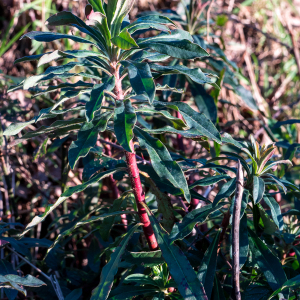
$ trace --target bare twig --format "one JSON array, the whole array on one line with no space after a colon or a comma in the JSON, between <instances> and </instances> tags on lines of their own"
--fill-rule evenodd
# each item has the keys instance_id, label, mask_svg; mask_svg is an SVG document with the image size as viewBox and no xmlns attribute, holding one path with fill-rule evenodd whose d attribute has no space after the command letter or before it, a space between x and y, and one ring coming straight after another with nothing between
<instances>
[{"instance_id":1,"label":"bare twig","mask_svg":"<svg viewBox=\"0 0 300 300\"><path fill-rule=\"evenodd\" d=\"M286 20L287 28L289 32L292 42L293 46L294 54L298 69L298 73L300 76L300 55L299 48L295 35L295 33L291 24L290 19L287 15Z\"/></svg>"},{"instance_id":2,"label":"bare twig","mask_svg":"<svg viewBox=\"0 0 300 300\"><path fill-rule=\"evenodd\" d=\"M266 115L266 107L265 109L266 102L264 98L262 96L260 90L256 81L255 75L252 64L250 55L248 51L247 50L247 45L242 25L238 25L241 42L245 47L245 54L244 56L248 71L252 87L253 87L254 94L257 102L258 102L258 106L261 111Z\"/></svg>"},{"instance_id":3,"label":"bare twig","mask_svg":"<svg viewBox=\"0 0 300 300\"><path fill-rule=\"evenodd\" d=\"M234 202L233 215L233 221L232 230L233 234L232 245L233 269L233 276L234 298L236 300L241 300L241 298L239 276L240 267L239 266L239 250L240 222L240 218L241 204L244 187L243 188L244 181L243 170L240 161L238 161L238 165L236 179L236 189Z\"/></svg>"},{"instance_id":4,"label":"bare twig","mask_svg":"<svg viewBox=\"0 0 300 300\"><path fill-rule=\"evenodd\" d=\"M256 27L256 25L252 24L247 24L238 19L238 17L230 13L222 12L222 13L227 15L229 19L230 20L236 23L242 24L245 28L246 27L253 29L262 34L267 38L285 47L289 52L293 52L293 48L288 45L289 44L284 43L275 37L267 33Z\"/></svg>"},{"instance_id":5,"label":"bare twig","mask_svg":"<svg viewBox=\"0 0 300 300\"><path fill-rule=\"evenodd\" d=\"M214 1L215 0L211 0L211 4L210 2L207 12L207 42L210 43L209 32L209 22L211 9L213 5Z\"/></svg>"}]
</instances>

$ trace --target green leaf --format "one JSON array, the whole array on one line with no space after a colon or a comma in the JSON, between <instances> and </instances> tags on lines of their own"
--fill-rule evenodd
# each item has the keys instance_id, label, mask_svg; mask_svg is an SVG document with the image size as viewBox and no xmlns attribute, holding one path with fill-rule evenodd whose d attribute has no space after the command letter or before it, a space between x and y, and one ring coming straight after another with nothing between
<instances>
[{"instance_id":1,"label":"green leaf","mask_svg":"<svg viewBox=\"0 0 300 300\"><path fill-rule=\"evenodd\" d=\"M76 27L76 28L92 37L95 41L97 41L103 50L104 50L106 45L103 37L99 32L95 30L91 27L89 26L79 18L70 12L68 11L63 11L53 15L46 21L46 25L53 26L62 26L67 25Z\"/></svg>"},{"instance_id":2,"label":"green leaf","mask_svg":"<svg viewBox=\"0 0 300 300\"><path fill-rule=\"evenodd\" d=\"M266 212L265 210L260 203L255 205L258 207L260 217L264 227L264 233L271 235L277 230L277 226L276 224L269 216Z\"/></svg>"},{"instance_id":3,"label":"green leaf","mask_svg":"<svg viewBox=\"0 0 300 300\"><path fill-rule=\"evenodd\" d=\"M133 55L132 55L131 59L136 62L142 62L147 59L147 61L152 62L159 62L164 61L170 58L170 56L163 54L158 53L156 52L152 52L140 49L132 49L134 50L130 50L137 52ZM122 58L124 61L127 56L125 55L126 56L122 56ZM130 56L129 51L126 52L128 53L128 57Z\"/></svg>"},{"instance_id":4,"label":"green leaf","mask_svg":"<svg viewBox=\"0 0 300 300\"><path fill-rule=\"evenodd\" d=\"M121 63L124 67L128 69L130 82L132 86L133 89L137 95L143 95L148 98L150 105L153 101L155 96L156 89L155 85L149 65L146 63L138 63L131 61L122 61Z\"/></svg>"},{"instance_id":5,"label":"green leaf","mask_svg":"<svg viewBox=\"0 0 300 300\"><path fill-rule=\"evenodd\" d=\"M87 121L90 122L93 120L95 113L96 112L100 110L104 97L105 91L112 91L115 86L115 77L113 76L108 79L108 80L101 84L98 84L94 85L93 89L91 92L91 96L89 102L87 102L86 107L86 113Z\"/></svg>"},{"instance_id":6,"label":"green leaf","mask_svg":"<svg viewBox=\"0 0 300 300\"><path fill-rule=\"evenodd\" d=\"M114 278L117 272L119 263L127 244L134 233L141 224L137 224L129 230L127 234L125 234L122 240L118 246L115 250L111 255L110 260L103 268L101 273L100 282L99 284L92 292L91 300L96 300L101 299L105 300L107 299L113 284Z\"/></svg>"},{"instance_id":7,"label":"green leaf","mask_svg":"<svg viewBox=\"0 0 300 300\"><path fill-rule=\"evenodd\" d=\"M154 72L158 72L162 75L175 74L183 74L193 81L199 84L209 83L215 86L213 78L216 76L211 74L205 73L203 73L200 68L198 68L192 69L185 66L178 65L172 66L164 66L152 63L149 63L150 67Z\"/></svg>"},{"instance_id":8,"label":"green leaf","mask_svg":"<svg viewBox=\"0 0 300 300\"><path fill-rule=\"evenodd\" d=\"M278 227L280 231L282 231L284 226L283 218L281 212L280 206L273 197L272 197L265 195L264 194L263 198L265 202L269 207L271 210L271 214L274 221Z\"/></svg>"},{"instance_id":9,"label":"green leaf","mask_svg":"<svg viewBox=\"0 0 300 300\"><path fill-rule=\"evenodd\" d=\"M175 223L171 232L169 236L170 242L171 243L175 242L177 240L181 240L191 233L196 224L205 222L208 216L216 211L217 211L225 205L224 203L220 203L220 204L214 207L210 204L204 206L200 208L196 209L184 216L182 222Z\"/></svg>"},{"instance_id":10,"label":"green leaf","mask_svg":"<svg viewBox=\"0 0 300 300\"><path fill-rule=\"evenodd\" d=\"M75 58L99 57L103 59L107 60L106 56L103 55L99 52L92 51L88 50L66 50L64 51L60 50L56 50L50 53L46 53L41 56L38 63L38 67L51 62L51 61L55 61L66 58L72 59ZM27 61L31 57L23 58L15 61L15 63L23 61ZM30 60L33 60L33 55Z\"/></svg>"},{"instance_id":11,"label":"green leaf","mask_svg":"<svg viewBox=\"0 0 300 300\"><path fill-rule=\"evenodd\" d=\"M187 128L189 128L186 123L182 119L172 116L168 111L164 110L156 110L151 107L147 106L140 106L139 108L134 111L139 112L147 114L159 114L166 118L172 125L175 129L177 129L181 130Z\"/></svg>"},{"instance_id":12,"label":"green leaf","mask_svg":"<svg viewBox=\"0 0 300 300\"><path fill-rule=\"evenodd\" d=\"M253 176L253 189L252 194L254 203L256 204L260 202L263 197L265 190L265 185L263 179L257 176Z\"/></svg>"},{"instance_id":13,"label":"green leaf","mask_svg":"<svg viewBox=\"0 0 300 300\"><path fill-rule=\"evenodd\" d=\"M288 125L300 123L300 119L289 119L289 120L277 122L274 126L274 128L277 128L284 125Z\"/></svg>"},{"instance_id":14,"label":"green leaf","mask_svg":"<svg viewBox=\"0 0 300 300\"><path fill-rule=\"evenodd\" d=\"M255 299L260 300L267 300L270 295L271 295L272 291L269 286L265 283L253 282L248 285L243 293L244 295L243 299L246 300L251 300Z\"/></svg>"},{"instance_id":15,"label":"green leaf","mask_svg":"<svg viewBox=\"0 0 300 300\"><path fill-rule=\"evenodd\" d=\"M78 133L77 141L73 141L69 149L68 156L70 166L73 170L76 164L76 163L80 157L84 157L88 154L90 149L97 143L98 133L103 132L106 128L107 124L109 120L113 114L113 112L105 112L95 117L93 121L89 123L85 122L82 126Z\"/></svg>"},{"instance_id":16,"label":"green leaf","mask_svg":"<svg viewBox=\"0 0 300 300\"><path fill-rule=\"evenodd\" d=\"M268 298L268 300L273 298L273 297L286 290L286 289L290 289L290 288L294 290L298 289L300 285L300 275L298 275L294 277L293 278L288 280L277 290Z\"/></svg>"},{"instance_id":17,"label":"green leaf","mask_svg":"<svg viewBox=\"0 0 300 300\"><path fill-rule=\"evenodd\" d=\"M154 14L156 15L150 14L141 17L124 28L130 32L130 34L131 34L138 30L150 29L151 28L156 29L162 31L168 31L169 33L170 29L164 25L171 25L176 26L175 23L168 18L162 15Z\"/></svg>"},{"instance_id":18,"label":"green leaf","mask_svg":"<svg viewBox=\"0 0 300 300\"><path fill-rule=\"evenodd\" d=\"M85 63L77 62L70 62L66 64L59 66L52 66L48 68L47 69L44 73L27 78L24 82L23 88L26 90L35 86L40 82L42 81L49 80L55 78L55 76L72 76L72 73L66 73L68 72L72 69L77 66L90 67L98 67L94 64Z\"/></svg>"},{"instance_id":19,"label":"green leaf","mask_svg":"<svg viewBox=\"0 0 300 300\"><path fill-rule=\"evenodd\" d=\"M219 230L216 235L213 241L208 248L205 253L198 271L197 277L199 281L203 283L208 299L210 299L213 287L214 279L217 263L218 249L218 245L221 231Z\"/></svg>"},{"instance_id":20,"label":"green leaf","mask_svg":"<svg viewBox=\"0 0 300 300\"><path fill-rule=\"evenodd\" d=\"M236 188L236 178L233 178L227 182L223 185L218 193L215 198L212 205L214 208L219 202L220 201L225 198L228 198L235 192Z\"/></svg>"},{"instance_id":21,"label":"green leaf","mask_svg":"<svg viewBox=\"0 0 300 300\"><path fill-rule=\"evenodd\" d=\"M98 0L88 0L88 2L92 5L93 9L97 12L99 12L105 15L105 11L103 7L102 2L101 0L100 1Z\"/></svg>"},{"instance_id":22,"label":"green leaf","mask_svg":"<svg viewBox=\"0 0 300 300\"><path fill-rule=\"evenodd\" d=\"M248 227L248 231L250 235L250 239L249 242L251 251L254 257L256 262L261 270L264 274L270 286L274 291L281 287L287 280L285 273L280 262L277 258L257 235Z\"/></svg>"},{"instance_id":23,"label":"green leaf","mask_svg":"<svg viewBox=\"0 0 300 300\"><path fill-rule=\"evenodd\" d=\"M35 40L39 42L51 42L59 39L66 38L72 40L76 42L88 44L95 45L94 43L86 39L72 35L56 33L52 32L47 32L33 31L23 35L20 39L22 39L25 37L27 37L33 40Z\"/></svg>"},{"instance_id":24,"label":"green leaf","mask_svg":"<svg viewBox=\"0 0 300 300\"><path fill-rule=\"evenodd\" d=\"M88 219L87 219L91 213L89 213L85 216L81 218L78 222L73 223L74 225L65 230L59 234L55 240L55 242L49 247L47 251L47 255L62 239L68 235L73 234L74 237L74 230L85 225L89 225L92 223L101 221L105 222L106 219L112 217L123 214L132 213L131 211L116 211L114 212L110 212L95 216L93 216ZM100 228L102 227L101 223Z\"/></svg>"},{"instance_id":25,"label":"green leaf","mask_svg":"<svg viewBox=\"0 0 300 300\"><path fill-rule=\"evenodd\" d=\"M195 102L200 112L205 114L213 123L216 123L217 117L217 107L214 100L212 96L208 94L202 85L198 83L188 80L189 82L189 86Z\"/></svg>"},{"instance_id":26,"label":"green leaf","mask_svg":"<svg viewBox=\"0 0 300 300\"><path fill-rule=\"evenodd\" d=\"M186 132L189 137L193 138L197 138L205 136L221 144L221 138L220 134L216 128L213 124L204 114L194 111L188 104L181 102L176 102L166 103L162 102L154 101L153 105L158 108L166 106L172 109L179 111L182 116L186 122L186 124L191 128L182 132Z\"/></svg>"},{"instance_id":27,"label":"green leaf","mask_svg":"<svg viewBox=\"0 0 300 300\"><path fill-rule=\"evenodd\" d=\"M79 81L73 84L71 83L62 83L56 86L49 86L44 90L37 93L32 96L32 98L35 98L41 95L55 91L59 89L62 89L67 88L69 91L70 93L71 91L75 94L73 95L77 95L76 92L82 92L82 90L78 91L75 90L75 88L80 87L86 87L91 88L95 85L91 83L82 82L84 81L79 80Z\"/></svg>"},{"instance_id":28,"label":"green leaf","mask_svg":"<svg viewBox=\"0 0 300 300\"><path fill-rule=\"evenodd\" d=\"M172 57L182 59L193 59L208 56L210 55L202 48L198 45L192 42L192 37L188 33L181 30L172 30L172 34L170 35L167 33L162 33L154 37L142 39L137 40L137 44L138 44L140 48L149 48L156 51L160 53L169 55Z\"/></svg>"},{"instance_id":29,"label":"green leaf","mask_svg":"<svg viewBox=\"0 0 300 300\"><path fill-rule=\"evenodd\" d=\"M244 148L246 146L240 142L235 140L236 139L233 139L231 135L227 133L224 133L224 134L222 138L222 143L229 144L231 144L235 146L240 149Z\"/></svg>"},{"instance_id":30,"label":"green leaf","mask_svg":"<svg viewBox=\"0 0 300 300\"><path fill-rule=\"evenodd\" d=\"M131 9L135 0L109 0L107 6L107 11L106 9L107 15L107 22L111 32L111 36L114 37L118 35L124 18L129 12Z\"/></svg>"},{"instance_id":31,"label":"green leaf","mask_svg":"<svg viewBox=\"0 0 300 300\"><path fill-rule=\"evenodd\" d=\"M197 186L209 186L219 182L220 181L225 179L229 179L232 178L228 175L218 175L214 176L206 177L204 178L196 181L188 187L191 189Z\"/></svg>"},{"instance_id":32,"label":"green leaf","mask_svg":"<svg viewBox=\"0 0 300 300\"><path fill-rule=\"evenodd\" d=\"M193 38L189 32L182 29L173 29L175 30L171 30L171 34L164 32L161 33L155 36L145 37L147 38L142 38L138 39L137 43L148 43L161 42L163 43L167 41L171 42L174 41L189 40L187 41L193 42ZM208 55L206 51L205 50L206 55Z\"/></svg>"},{"instance_id":33,"label":"green leaf","mask_svg":"<svg viewBox=\"0 0 300 300\"><path fill-rule=\"evenodd\" d=\"M134 108L131 104L131 102L128 98L127 100L117 102L117 106L115 110L114 119L114 129L117 139L120 144L126 151L131 152L135 149L130 148L130 143L134 136L133 133L133 129L137 120L137 119Z\"/></svg>"},{"instance_id":34,"label":"green leaf","mask_svg":"<svg viewBox=\"0 0 300 300\"><path fill-rule=\"evenodd\" d=\"M116 36L111 40L114 45L124 50L128 50L134 47L138 47L138 46L135 41L131 36L127 29L123 29L118 36Z\"/></svg>"},{"instance_id":35,"label":"green leaf","mask_svg":"<svg viewBox=\"0 0 300 300\"><path fill-rule=\"evenodd\" d=\"M43 285L47 285L44 282L39 279L34 277L31 275L26 275L25 277L21 277L17 275L11 274L9 274L4 276L0 275L1 276L0 281L1 283L5 283L8 282L31 287L39 287Z\"/></svg>"},{"instance_id":36,"label":"green leaf","mask_svg":"<svg viewBox=\"0 0 300 300\"><path fill-rule=\"evenodd\" d=\"M14 63L15 64L26 61L32 61L40 59L41 57L47 54L52 54L52 52L46 52L48 53L44 53L36 55L26 56L15 60Z\"/></svg>"},{"instance_id":37,"label":"green leaf","mask_svg":"<svg viewBox=\"0 0 300 300\"><path fill-rule=\"evenodd\" d=\"M81 128L80 127L80 123L84 122L86 120L83 118L79 118L75 119L63 120L56 121L49 126L42 126L35 131L29 132L28 132L22 136L23 137L14 141L14 145L21 142L43 134L48 134L58 129L65 129L69 128L73 130Z\"/></svg>"},{"instance_id":38,"label":"green leaf","mask_svg":"<svg viewBox=\"0 0 300 300\"><path fill-rule=\"evenodd\" d=\"M115 219L116 216L112 216L104 219L100 229L101 231L101 236L104 241L109 241L110 233L112 226L114 225ZM110 208L108 212L109 213L111 213L116 212L121 210L123 202L124 202L124 197L121 197L117 199L114 199L113 204Z\"/></svg>"},{"instance_id":39,"label":"green leaf","mask_svg":"<svg viewBox=\"0 0 300 300\"><path fill-rule=\"evenodd\" d=\"M191 198L186 179L183 172L177 162L172 160L171 156L167 149L161 141L151 136L147 133L135 126L134 133L138 137L141 148L146 148L150 156L151 161L154 169L161 179L166 179L172 183L176 187L180 189L183 193L188 202L190 202Z\"/></svg>"},{"instance_id":40,"label":"green leaf","mask_svg":"<svg viewBox=\"0 0 300 300\"><path fill-rule=\"evenodd\" d=\"M103 172L97 174L87 181L82 184L72 187L68 188L53 205L48 206L43 214L39 216L35 216L32 221L28 224L24 231L20 236L21 237L22 237L30 230L35 226L43 221L51 212L68 198L74 194L80 192L84 190L91 185L98 182L104 178L105 178L117 172L124 171L128 170L125 168L115 168L117 169L113 169Z\"/></svg>"},{"instance_id":41,"label":"green leaf","mask_svg":"<svg viewBox=\"0 0 300 300\"><path fill-rule=\"evenodd\" d=\"M80 288L73 290L71 293L66 296L64 300L77 300L81 297L82 293L82 289Z\"/></svg>"},{"instance_id":42,"label":"green leaf","mask_svg":"<svg viewBox=\"0 0 300 300\"><path fill-rule=\"evenodd\" d=\"M187 300L208 300L204 289L202 283L198 280L194 270L185 256L179 247L173 243L170 244L169 236L167 232L161 227L159 223L147 207L144 205L149 216L153 229L155 235L163 256L168 266L171 275L173 280L177 283L178 289L183 298Z\"/></svg>"},{"instance_id":43,"label":"green leaf","mask_svg":"<svg viewBox=\"0 0 300 300\"><path fill-rule=\"evenodd\" d=\"M292 166L293 165L291 161L289 160L280 160L278 161L277 161L270 163L265 166L263 170L260 174L261 175L265 174L265 173L271 169L276 168L278 164L287 164Z\"/></svg>"},{"instance_id":44,"label":"green leaf","mask_svg":"<svg viewBox=\"0 0 300 300\"><path fill-rule=\"evenodd\" d=\"M152 279L149 275L139 274L131 274L124 279L124 283L135 283L135 285L147 285L158 286L158 288L163 288L163 285L159 283L160 279L156 280Z\"/></svg>"},{"instance_id":45,"label":"green leaf","mask_svg":"<svg viewBox=\"0 0 300 300\"><path fill-rule=\"evenodd\" d=\"M239 232L240 236L239 240L240 254L239 260L240 268L241 269L246 262L248 258L249 248L249 243L247 225L247 216L248 215L244 214L240 222L240 228Z\"/></svg>"},{"instance_id":46,"label":"green leaf","mask_svg":"<svg viewBox=\"0 0 300 300\"><path fill-rule=\"evenodd\" d=\"M124 258L125 261L132 264L139 266L141 265L145 267L153 267L164 263L164 259L160 250L156 250L158 251L144 252L128 252Z\"/></svg>"},{"instance_id":47,"label":"green leaf","mask_svg":"<svg viewBox=\"0 0 300 300\"><path fill-rule=\"evenodd\" d=\"M211 300L226 300L225 296L224 295L223 289L219 280L217 276L218 275L215 275L214 280L214 287L212 296Z\"/></svg>"},{"instance_id":48,"label":"green leaf","mask_svg":"<svg viewBox=\"0 0 300 300\"><path fill-rule=\"evenodd\" d=\"M140 295L144 296L153 295L159 290L157 287L152 287L146 286L148 287L136 286L131 285L129 286L121 286L116 289L113 290L110 294L109 300L128 300Z\"/></svg>"}]
</instances>

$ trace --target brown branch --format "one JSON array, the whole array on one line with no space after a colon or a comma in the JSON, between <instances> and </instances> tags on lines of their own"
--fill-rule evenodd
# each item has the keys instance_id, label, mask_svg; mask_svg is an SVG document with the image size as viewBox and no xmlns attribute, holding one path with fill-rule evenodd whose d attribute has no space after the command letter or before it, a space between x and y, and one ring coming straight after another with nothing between
<instances>
[{"instance_id":1,"label":"brown branch","mask_svg":"<svg viewBox=\"0 0 300 300\"><path fill-rule=\"evenodd\" d=\"M257 25L250 24L246 24L244 23L235 16L230 13L222 12L224 14L228 16L228 19L236 23L241 24L245 27L247 27L253 29L262 34L267 38L285 47L288 51L292 53L294 49L287 44L280 41L280 40L273 36L269 34L264 32L260 29L255 26Z\"/></svg>"},{"instance_id":2,"label":"brown branch","mask_svg":"<svg viewBox=\"0 0 300 300\"><path fill-rule=\"evenodd\" d=\"M298 69L298 73L300 76L300 55L299 48L295 35L295 33L291 24L290 21L289 17L286 17L286 21L287 27L288 30L292 41L294 54Z\"/></svg>"},{"instance_id":3,"label":"brown branch","mask_svg":"<svg viewBox=\"0 0 300 300\"><path fill-rule=\"evenodd\" d=\"M209 22L211 9L213 5L214 1L215 0L211 0L211 4L210 2L207 12L207 43L210 43L209 32Z\"/></svg>"},{"instance_id":4,"label":"brown branch","mask_svg":"<svg viewBox=\"0 0 300 300\"><path fill-rule=\"evenodd\" d=\"M232 230L233 234L232 245L233 269L233 277L234 299L237 300L241 300L240 286L239 275L240 267L239 258L240 254L239 250L240 224L240 220L241 204L244 187L243 188L244 181L243 170L240 161L238 161L237 173L236 178L236 189L234 202Z\"/></svg>"},{"instance_id":5,"label":"brown branch","mask_svg":"<svg viewBox=\"0 0 300 300\"><path fill-rule=\"evenodd\" d=\"M242 25L239 25L238 27L241 40L241 43L245 46L245 50L244 57L247 67L252 87L254 92L255 98L258 103L258 106L261 111L266 115L266 107L265 109L266 102L264 98L262 96L260 90L256 81L255 75L252 64L250 55L248 51L247 50L247 45Z\"/></svg>"}]
</instances>

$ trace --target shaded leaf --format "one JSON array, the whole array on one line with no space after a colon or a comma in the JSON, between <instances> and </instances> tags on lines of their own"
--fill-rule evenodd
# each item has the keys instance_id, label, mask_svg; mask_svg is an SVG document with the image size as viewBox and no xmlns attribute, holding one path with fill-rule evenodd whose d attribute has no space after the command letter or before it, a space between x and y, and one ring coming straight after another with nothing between
<instances>
[{"instance_id":1,"label":"shaded leaf","mask_svg":"<svg viewBox=\"0 0 300 300\"><path fill-rule=\"evenodd\" d=\"M87 121L89 122L93 120L95 113L101 109L101 105L103 100L105 91L112 91L115 86L115 77L113 76L108 79L108 80L101 84L95 84L91 92L91 96L89 102L87 102L86 107L86 113Z\"/></svg>"},{"instance_id":2,"label":"shaded leaf","mask_svg":"<svg viewBox=\"0 0 300 300\"><path fill-rule=\"evenodd\" d=\"M118 269L118 265L127 245L131 237L140 225L141 224L137 224L129 230L127 234L125 234L122 240L118 246L111 255L110 260L103 268L101 273L100 282L99 284L92 292L91 300L95 300L102 299L104 300L108 298L111 289L113 284L115 274L116 274Z\"/></svg>"},{"instance_id":3,"label":"shaded leaf","mask_svg":"<svg viewBox=\"0 0 300 300\"><path fill-rule=\"evenodd\" d=\"M184 217L182 221L182 222L175 223L171 232L169 236L170 242L171 243L175 242L174 241L183 239L185 237L190 234L197 223L201 223L205 222L205 221L209 215L223 207L226 203L221 203L214 207L210 204L194 210L186 215Z\"/></svg>"},{"instance_id":4,"label":"shaded leaf","mask_svg":"<svg viewBox=\"0 0 300 300\"><path fill-rule=\"evenodd\" d=\"M90 149L97 143L98 133L103 132L106 128L108 122L113 113L111 112L105 112L100 114L94 118L92 122L88 123L84 123L78 133L77 140L73 141L69 148L68 157L70 166L73 170L76 164L76 163L80 157L84 157L88 154Z\"/></svg>"},{"instance_id":5,"label":"shaded leaf","mask_svg":"<svg viewBox=\"0 0 300 300\"><path fill-rule=\"evenodd\" d=\"M265 184L262 178L261 178L257 176L253 176L253 189L252 194L254 203L256 204L260 202L264 194L265 190Z\"/></svg>"},{"instance_id":6,"label":"shaded leaf","mask_svg":"<svg viewBox=\"0 0 300 300\"><path fill-rule=\"evenodd\" d=\"M214 208L222 199L226 198L228 198L235 192L236 186L236 178L233 178L227 182L223 185L218 193L215 198L212 205Z\"/></svg>"},{"instance_id":7,"label":"shaded leaf","mask_svg":"<svg viewBox=\"0 0 300 300\"><path fill-rule=\"evenodd\" d=\"M143 95L148 98L148 100L150 104L153 102L155 95L156 88L153 79L149 65L146 63L138 63L131 61L122 61L121 63L124 67L128 69L130 82L133 89L137 95Z\"/></svg>"},{"instance_id":8,"label":"shaded leaf","mask_svg":"<svg viewBox=\"0 0 300 300\"><path fill-rule=\"evenodd\" d=\"M248 231L250 236L249 242L250 248L257 263L259 267L264 274L270 286L274 291L281 287L287 280L285 273L280 262L277 258L257 235L248 227Z\"/></svg>"},{"instance_id":9,"label":"shaded leaf","mask_svg":"<svg viewBox=\"0 0 300 300\"><path fill-rule=\"evenodd\" d=\"M218 249L219 240L221 232L219 229L213 241L208 248L205 253L198 271L197 277L199 281L203 283L208 299L210 299L213 287L214 280L217 263Z\"/></svg>"},{"instance_id":10,"label":"shaded leaf","mask_svg":"<svg viewBox=\"0 0 300 300\"><path fill-rule=\"evenodd\" d=\"M117 139L120 144L126 151L130 152L134 151L131 148L130 143L134 136L133 133L133 129L136 123L137 119L134 108L131 104L131 100L127 99L126 100L117 102L117 106L115 110L114 119L114 129Z\"/></svg>"},{"instance_id":11,"label":"shaded leaf","mask_svg":"<svg viewBox=\"0 0 300 300\"><path fill-rule=\"evenodd\" d=\"M150 156L153 167L161 179L166 179L170 181L174 186L180 189L189 203L191 198L186 179L183 172L177 162L172 159L170 154L167 149L161 141L151 136L147 133L135 126L134 133L138 137L141 148L146 148Z\"/></svg>"},{"instance_id":12,"label":"shaded leaf","mask_svg":"<svg viewBox=\"0 0 300 300\"><path fill-rule=\"evenodd\" d=\"M51 212L68 198L75 193L81 192L94 183L96 183L105 178L117 172L126 170L126 168L118 168L114 169L103 172L97 174L87 181L82 184L72 187L71 187L65 191L55 203L55 204L48 206L43 214L39 216L35 216L31 222L29 223L24 231L21 235L21 237L23 236L30 230L35 226L44 220Z\"/></svg>"},{"instance_id":13,"label":"shaded leaf","mask_svg":"<svg viewBox=\"0 0 300 300\"><path fill-rule=\"evenodd\" d=\"M204 289L202 283L198 280L195 272L187 259L179 247L173 243L171 245L169 241L169 236L167 232L161 227L159 223L146 206L145 204L144 206L146 209L150 219L153 229L155 235L163 256L168 266L170 274L177 285L180 293L184 299L195 300L208 300Z\"/></svg>"}]
</instances>

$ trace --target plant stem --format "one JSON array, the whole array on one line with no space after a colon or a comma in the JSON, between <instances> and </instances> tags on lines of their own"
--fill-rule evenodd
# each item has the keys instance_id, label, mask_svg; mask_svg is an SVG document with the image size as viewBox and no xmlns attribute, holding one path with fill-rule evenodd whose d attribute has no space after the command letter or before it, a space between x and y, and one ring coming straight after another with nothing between
<instances>
[{"instance_id":1,"label":"plant stem","mask_svg":"<svg viewBox=\"0 0 300 300\"><path fill-rule=\"evenodd\" d=\"M124 150L126 158L127 166L131 183L137 206L140 220L143 225L143 230L150 250L155 250L159 247L153 231L148 215L145 209L142 205L142 203L145 203L145 194L143 190L140 178L138 166L137 167L136 155L134 149L133 141L131 139L130 143L130 147L132 150L132 152L128 152ZM122 81L119 74L119 66L116 66L116 64L112 64L112 73L115 77L116 84L115 85L114 92L117 97L117 101L122 101L124 97L122 87Z\"/></svg>"},{"instance_id":2,"label":"plant stem","mask_svg":"<svg viewBox=\"0 0 300 300\"><path fill-rule=\"evenodd\" d=\"M131 148L133 153L125 151L126 160L130 179L138 210L138 212L141 223L143 223L143 228L150 250L155 250L159 247L153 231L148 215L145 209L141 203L145 203L145 194L143 190L140 178L139 171L136 160L136 157L134 151L133 143L131 140Z\"/></svg>"},{"instance_id":3,"label":"plant stem","mask_svg":"<svg viewBox=\"0 0 300 300\"><path fill-rule=\"evenodd\" d=\"M240 288L239 275L240 268L239 257L239 238L240 234L239 230L240 226L240 218L241 204L244 187L243 188L244 181L243 170L240 161L238 161L238 165L236 179L236 189L234 202L232 231L233 233L232 247L233 267L233 276L234 298L236 300L240 300L241 298Z\"/></svg>"}]
</instances>

